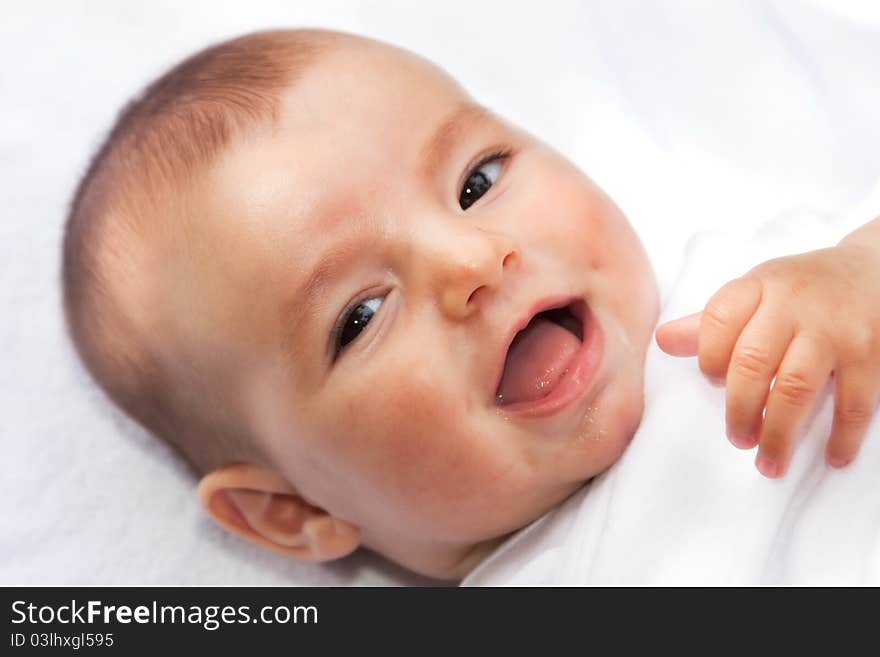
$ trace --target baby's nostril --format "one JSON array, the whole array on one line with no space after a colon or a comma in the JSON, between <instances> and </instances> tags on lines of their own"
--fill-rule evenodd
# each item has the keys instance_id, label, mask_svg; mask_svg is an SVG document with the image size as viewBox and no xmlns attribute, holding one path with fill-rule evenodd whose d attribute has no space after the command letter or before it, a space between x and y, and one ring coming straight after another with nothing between
<instances>
[{"instance_id":1,"label":"baby's nostril","mask_svg":"<svg viewBox=\"0 0 880 657\"><path fill-rule=\"evenodd\" d=\"M471 292L466 302L466 306L470 306L470 305L479 291L483 289L486 286L479 286Z\"/></svg>"},{"instance_id":2,"label":"baby's nostril","mask_svg":"<svg viewBox=\"0 0 880 657\"><path fill-rule=\"evenodd\" d=\"M512 251L506 255L503 259L502 264L502 269L506 267L511 263L513 258L517 255L515 251Z\"/></svg>"}]
</instances>

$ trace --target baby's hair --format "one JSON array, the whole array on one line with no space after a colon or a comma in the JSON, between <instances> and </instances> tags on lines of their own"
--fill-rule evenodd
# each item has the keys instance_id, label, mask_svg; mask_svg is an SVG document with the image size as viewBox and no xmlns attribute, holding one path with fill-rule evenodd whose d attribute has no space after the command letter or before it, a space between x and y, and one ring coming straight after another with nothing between
<instances>
[{"instance_id":1,"label":"baby's hair","mask_svg":"<svg viewBox=\"0 0 880 657\"><path fill-rule=\"evenodd\" d=\"M149 275L149 267L163 267L161 254L153 260L145 244L147 237L181 229L183 192L196 176L213 162L233 138L254 125L275 121L281 92L291 86L324 47L340 37L317 29L257 32L214 45L191 56L153 82L118 114L116 122L92 159L74 195L64 230L62 276L64 309L70 336L87 370L110 398L136 421L178 450L200 474L229 462L260 460L260 454L240 420L231 411L194 353L174 353L172 358L160 353L156 322L150 315L149 303L139 305L136 290L138 281Z\"/></svg>"}]
</instances>

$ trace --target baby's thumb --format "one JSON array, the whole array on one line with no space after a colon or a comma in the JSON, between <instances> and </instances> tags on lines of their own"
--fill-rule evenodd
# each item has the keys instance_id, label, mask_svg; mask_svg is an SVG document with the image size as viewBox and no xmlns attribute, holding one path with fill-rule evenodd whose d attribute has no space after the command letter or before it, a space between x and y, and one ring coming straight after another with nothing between
<instances>
[{"instance_id":1,"label":"baby's thumb","mask_svg":"<svg viewBox=\"0 0 880 657\"><path fill-rule=\"evenodd\" d=\"M690 315L668 322L657 328L655 335L658 346L665 352L673 356L684 357L696 356L698 352L698 343L701 312Z\"/></svg>"}]
</instances>

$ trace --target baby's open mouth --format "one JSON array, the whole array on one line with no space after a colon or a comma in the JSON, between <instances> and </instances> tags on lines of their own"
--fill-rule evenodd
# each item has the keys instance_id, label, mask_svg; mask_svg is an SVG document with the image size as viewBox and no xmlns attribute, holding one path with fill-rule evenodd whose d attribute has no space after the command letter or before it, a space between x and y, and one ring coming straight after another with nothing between
<instances>
[{"instance_id":1,"label":"baby's open mouth","mask_svg":"<svg viewBox=\"0 0 880 657\"><path fill-rule=\"evenodd\" d=\"M526 327L517 333L508 349L500 382L496 394L496 405L506 405L534 401L549 395L568 372L574 357L582 345L585 316L587 312L586 305L581 302L540 312L531 319Z\"/></svg>"}]
</instances>

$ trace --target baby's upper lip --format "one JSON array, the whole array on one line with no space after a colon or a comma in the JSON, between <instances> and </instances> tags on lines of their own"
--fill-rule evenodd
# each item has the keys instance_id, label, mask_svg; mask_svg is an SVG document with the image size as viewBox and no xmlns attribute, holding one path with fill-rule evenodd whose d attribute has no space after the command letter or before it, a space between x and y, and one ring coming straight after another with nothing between
<instances>
[{"instance_id":1,"label":"baby's upper lip","mask_svg":"<svg viewBox=\"0 0 880 657\"><path fill-rule=\"evenodd\" d=\"M541 298L528 306L526 311L517 316L517 320L510 327L501 343L500 354L496 361L496 369L492 388L490 392L491 398L494 404L503 375L508 353L512 343L517 334L526 327L537 314L550 310L567 307L580 298L569 295L555 295Z\"/></svg>"}]
</instances>

